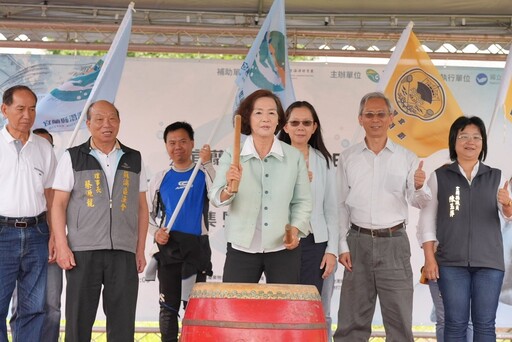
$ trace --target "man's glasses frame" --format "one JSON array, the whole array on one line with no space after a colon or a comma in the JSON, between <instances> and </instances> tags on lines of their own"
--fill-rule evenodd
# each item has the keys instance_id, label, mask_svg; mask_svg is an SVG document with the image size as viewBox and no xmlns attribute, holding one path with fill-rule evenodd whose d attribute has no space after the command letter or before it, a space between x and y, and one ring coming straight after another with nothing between
<instances>
[{"instance_id":1,"label":"man's glasses frame","mask_svg":"<svg viewBox=\"0 0 512 342\"><path fill-rule=\"evenodd\" d=\"M371 112L364 112L361 114L365 119L369 119L370 120L375 118L376 117L379 119L384 119L391 113L382 111L377 112L373 112L369 111Z\"/></svg>"}]
</instances>

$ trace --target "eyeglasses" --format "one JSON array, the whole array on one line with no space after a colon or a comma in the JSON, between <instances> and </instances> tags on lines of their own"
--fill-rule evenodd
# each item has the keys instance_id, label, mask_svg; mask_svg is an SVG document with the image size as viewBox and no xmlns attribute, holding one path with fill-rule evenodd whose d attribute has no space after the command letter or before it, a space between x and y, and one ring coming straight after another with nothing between
<instances>
[{"instance_id":1,"label":"eyeglasses","mask_svg":"<svg viewBox=\"0 0 512 342\"><path fill-rule=\"evenodd\" d=\"M383 119L390 113L386 112L365 112L361 114L367 119L373 119L376 117L380 118L378 119Z\"/></svg>"},{"instance_id":2,"label":"eyeglasses","mask_svg":"<svg viewBox=\"0 0 512 342\"><path fill-rule=\"evenodd\" d=\"M475 142L481 142L483 138L479 135L472 135L462 134L457 137L460 141L465 142L471 141L471 140Z\"/></svg>"},{"instance_id":3,"label":"eyeglasses","mask_svg":"<svg viewBox=\"0 0 512 342\"><path fill-rule=\"evenodd\" d=\"M308 127L312 126L314 122L315 121L310 120L306 120L302 121L295 120L293 121L288 121L288 124L293 127L297 127L298 126L302 123L303 126Z\"/></svg>"}]
</instances>

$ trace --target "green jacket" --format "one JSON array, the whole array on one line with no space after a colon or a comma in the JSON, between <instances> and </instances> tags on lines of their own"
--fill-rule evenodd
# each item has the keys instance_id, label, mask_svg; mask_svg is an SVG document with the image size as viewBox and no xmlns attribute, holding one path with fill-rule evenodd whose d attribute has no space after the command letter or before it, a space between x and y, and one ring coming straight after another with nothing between
<instances>
[{"instance_id":1,"label":"green jacket","mask_svg":"<svg viewBox=\"0 0 512 342\"><path fill-rule=\"evenodd\" d=\"M308 234L310 218L312 209L312 199L308 174L305 161L301 153L296 149L285 143L275 140L275 150L262 160L253 154L243 153L249 149L245 146L253 140L248 138L241 153L240 161L243 171L238 193L225 202L220 203L220 193L226 184L226 173L231 164L232 152L231 148L225 151L220 159L214 182L209 192L210 201L215 207L229 205L228 214L225 224L226 241L249 249L256 227L258 216L261 210L262 240L262 248L267 249L274 249L283 245L283 239L286 223L298 228L302 237Z\"/></svg>"}]
</instances>

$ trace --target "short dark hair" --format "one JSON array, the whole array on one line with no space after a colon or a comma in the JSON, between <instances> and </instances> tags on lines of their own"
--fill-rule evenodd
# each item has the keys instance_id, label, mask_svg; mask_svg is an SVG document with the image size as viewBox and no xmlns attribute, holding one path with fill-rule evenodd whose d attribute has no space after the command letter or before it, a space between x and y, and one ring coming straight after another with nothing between
<instances>
[{"instance_id":1,"label":"short dark hair","mask_svg":"<svg viewBox=\"0 0 512 342\"><path fill-rule=\"evenodd\" d=\"M119 118L120 116L119 111L115 105L109 101L107 100L99 100L90 104L87 110L86 115L86 119L89 120L91 119L91 113L90 113L95 104L99 102L107 102L111 104L113 106L118 117Z\"/></svg>"},{"instance_id":2,"label":"short dark hair","mask_svg":"<svg viewBox=\"0 0 512 342\"><path fill-rule=\"evenodd\" d=\"M268 90L264 89L260 89L252 93L243 100L238 107L235 113L241 115L241 133L247 135L251 135L250 117L254 108L254 103L260 98L268 97L273 99L276 103L278 115L278 124L274 133L275 134L283 127L286 122L284 110L281 103L280 99L275 94Z\"/></svg>"},{"instance_id":3,"label":"short dark hair","mask_svg":"<svg viewBox=\"0 0 512 342\"><path fill-rule=\"evenodd\" d=\"M319 117L314 107L309 102L305 101L296 101L289 106L286 110L285 114L286 122L288 122L292 111L296 108L307 108L311 113L313 118L313 122L317 124L317 128L310 138L308 144L312 147L320 151L326 160L327 168L329 168L329 161L332 161L332 157L325 145L323 139L322 135L322 131L320 122ZM291 139L289 135L285 130L281 130L278 136L278 139L286 143L291 144Z\"/></svg>"},{"instance_id":4,"label":"short dark hair","mask_svg":"<svg viewBox=\"0 0 512 342\"><path fill-rule=\"evenodd\" d=\"M365 106L367 102L371 99L381 99L385 101L387 108L389 113L393 113L393 109L390 101L383 92L370 92L363 96L360 102L359 113L359 115L362 115Z\"/></svg>"},{"instance_id":5,"label":"short dark hair","mask_svg":"<svg viewBox=\"0 0 512 342\"><path fill-rule=\"evenodd\" d=\"M27 91L32 94L35 100L36 105L37 103L37 95L28 87L24 85L15 85L6 90L3 94L3 103L8 106L12 105L13 101L13 96L15 92L20 91Z\"/></svg>"},{"instance_id":6,"label":"short dark hair","mask_svg":"<svg viewBox=\"0 0 512 342\"><path fill-rule=\"evenodd\" d=\"M477 126L480 131L482 138L482 149L478 157L479 161L484 161L486 157L487 153L487 137L485 125L482 119L476 116L469 117L461 116L454 121L450 128L449 135L449 150L450 158L453 162L457 160L457 154L455 148L456 142L458 138L459 132L469 125L473 125Z\"/></svg>"},{"instance_id":7,"label":"short dark hair","mask_svg":"<svg viewBox=\"0 0 512 342\"><path fill-rule=\"evenodd\" d=\"M35 134L46 134L50 137L51 141L50 141L53 147L53 137L51 133L47 130L44 128L37 128L32 131Z\"/></svg>"},{"instance_id":8,"label":"short dark hair","mask_svg":"<svg viewBox=\"0 0 512 342\"><path fill-rule=\"evenodd\" d=\"M167 142L167 136L169 132L173 132L180 129L184 129L187 133L189 137L193 142L194 138L194 131L191 125L188 123L184 121L178 121L171 124L166 127L163 136L164 142Z\"/></svg>"}]
</instances>

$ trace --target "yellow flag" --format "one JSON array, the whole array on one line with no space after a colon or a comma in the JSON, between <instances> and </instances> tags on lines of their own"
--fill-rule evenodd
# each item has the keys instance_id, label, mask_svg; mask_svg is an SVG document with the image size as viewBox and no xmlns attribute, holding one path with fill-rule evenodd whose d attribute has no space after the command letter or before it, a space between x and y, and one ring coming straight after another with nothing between
<instances>
[{"instance_id":1,"label":"yellow flag","mask_svg":"<svg viewBox=\"0 0 512 342\"><path fill-rule=\"evenodd\" d=\"M504 108L506 117L512 122L512 79L509 77L507 93L506 98L504 102ZM512 70L512 65L511 68Z\"/></svg>"},{"instance_id":2,"label":"yellow flag","mask_svg":"<svg viewBox=\"0 0 512 342\"><path fill-rule=\"evenodd\" d=\"M392 126L388 134L391 139L409 149L421 157L426 157L441 149L448 148L448 138L450 126L456 118L463 114L456 101L436 67L432 63L429 57L412 31L412 21L404 31L392 55L381 80L379 86L392 103L395 114Z\"/></svg>"}]
</instances>

